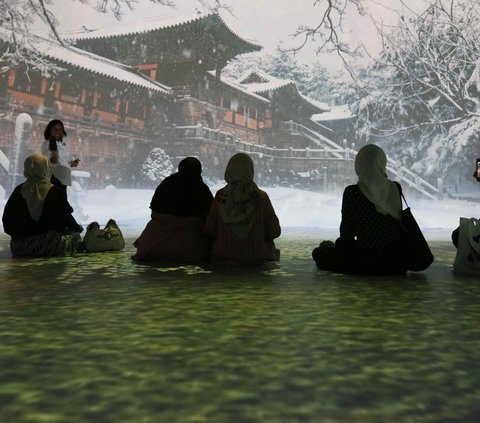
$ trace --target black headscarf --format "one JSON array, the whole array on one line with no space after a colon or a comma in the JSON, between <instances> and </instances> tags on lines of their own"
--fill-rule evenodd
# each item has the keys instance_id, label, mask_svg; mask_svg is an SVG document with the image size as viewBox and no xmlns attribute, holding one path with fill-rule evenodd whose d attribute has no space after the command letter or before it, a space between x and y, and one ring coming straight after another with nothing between
<instances>
[{"instance_id":1,"label":"black headscarf","mask_svg":"<svg viewBox=\"0 0 480 423\"><path fill-rule=\"evenodd\" d=\"M150 207L153 212L160 213L169 214L177 216L206 216L210 207L213 197L212 193L201 177L202 168L201 163L196 157L187 157L180 162L178 166L178 172L171 175L164 179L157 188L151 202Z\"/></svg>"}]
</instances>

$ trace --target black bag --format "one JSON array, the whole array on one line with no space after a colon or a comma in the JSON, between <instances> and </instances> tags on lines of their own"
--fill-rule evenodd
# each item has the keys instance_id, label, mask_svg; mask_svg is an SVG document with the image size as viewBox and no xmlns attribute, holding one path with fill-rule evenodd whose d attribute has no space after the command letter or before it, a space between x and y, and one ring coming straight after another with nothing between
<instances>
[{"instance_id":1,"label":"black bag","mask_svg":"<svg viewBox=\"0 0 480 423\"><path fill-rule=\"evenodd\" d=\"M401 225L405 233L405 244L408 270L415 271L420 271L424 270L430 266L434 260L434 257L412 213L400 187L400 194L407 207L407 208L401 211Z\"/></svg>"}]
</instances>

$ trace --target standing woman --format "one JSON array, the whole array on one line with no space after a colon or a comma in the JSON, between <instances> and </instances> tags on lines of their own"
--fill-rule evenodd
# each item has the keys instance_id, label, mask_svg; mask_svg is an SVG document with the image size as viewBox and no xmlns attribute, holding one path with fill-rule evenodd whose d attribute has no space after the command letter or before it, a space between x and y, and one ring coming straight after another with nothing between
<instances>
[{"instance_id":1,"label":"standing woman","mask_svg":"<svg viewBox=\"0 0 480 423\"><path fill-rule=\"evenodd\" d=\"M229 161L225 171L226 186L217 192L207 217L204 230L212 239L211 261L215 264L244 266L261 264L267 261L279 261L280 252L275 246L273 240L280 236L281 230L280 225L269 198L265 192L259 189L253 180L254 174L254 166L251 157L243 153L236 153Z\"/></svg>"},{"instance_id":2,"label":"standing woman","mask_svg":"<svg viewBox=\"0 0 480 423\"><path fill-rule=\"evenodd\" d=\"M336 240L335 244L330 241L325 241L312 251L312 257L320 269L343 273L362 274L401 274L407 271L407 259L405 255L404 236L400 224L400 217L402 208L400 193L401 189L399 184L389 180L386 174L387 159L383 149L373 144L368 144L360 149L355 159L355 171L358 176L358 184L347 186L344 192L342 206L342 218L340 228L340 237Z\"/></svg>"},{"instance_id":3,"label":"standing woman","mask_svg":"<svg viewBox=\"0 0 480 423\"><path fill-rule=\"evenodd\" d=\"M62 121L55 119L48 123L44 132L44 136L45 140L42 146L42 153L50 159L52 174L51 182L53 184L61 189L67 199L67 186L71 186L71 167L76 168L80 160L72 158L68 145L65 142L63 138L67 135Z\"/></svg>"}]
</instances>

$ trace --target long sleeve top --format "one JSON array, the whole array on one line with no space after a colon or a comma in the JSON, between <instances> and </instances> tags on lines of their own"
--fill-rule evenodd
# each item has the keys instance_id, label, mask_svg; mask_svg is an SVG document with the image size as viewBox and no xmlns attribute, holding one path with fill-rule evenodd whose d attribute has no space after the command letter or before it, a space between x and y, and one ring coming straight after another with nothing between
<instances>
[{"instance_id":1,"label":"long sleeve top","mask_svg":"<svg viewBox=\"0 0 480 423\"><path fill-rule=\"evenodd\" d=\"M33 235L50 231L56 231L61 232L78 230L78 224L72 215L73 209L67 201L60 189L55 186L51 188L46 197L42 213L38 222L31 218L26 201L22 196L20 191L23 184L17 186L9 198L5 206L2 220L5 232L14 239L18 239L28 237Z\"/></svg>"},{"instance_id":2,"label":"long sleeve top","mask_svg":"<svg viewBox=\"0 0 480 423\"><path fill-rule=\"evenodd\" d=\"M211 256L212 262L222 264L255 264L271 260L275 253L274 239L280 236L281 232L280 224L269 198L265 191L259 190L259 208L252 227L248 235L244 238L237 236L230 227L223 222L220 212L218 199L214 199L206 219L204 230L206 234L214 238Z\"/></svg>"},{"instance_id":3,"label":"long sleeve top","mask_svg":"<svg viewBox=\"0 0 480 423\"><path fill-rule=\"evenodd\" d=\"M59 161L56 163L51 163L52 173L63 185L70 186L72 181L71 180L71 170L69 162L73 159L72 158L68 144L67 144L61 140L56 142ZM50 158L51 153L49 150L49 141L45 140L42 145L42 154Z\"/></svg>"},{"instance_id":4,"label":"long sleeve top","mask_svg":"<svg viewBox=\"0 0 480 423\"><path fill-rule=\"evenodd\" d=\"M342 218L340 228L340 238L337 239L336 245L346 250L357 249L371 249L378 250L386 248L395 244L402 238L402 231L398 222L392 216L380 214L376 209L374 205L366 198L357 185L350 185L344 190L342 205Z\"/></svg>"},{"instance_id":5,"label":"long sleeve top","mask_svg":"<svg viewBox=\"0 0 480 423\"><path fill-rule=\"evenodd\" d=\"M156 189L151 201L150 207L153 213L158 213L168 214L176 216L206 216L213 200L213 196L209 188L203 181L200 175L193 177L185 176L179 173L176 173L164 179Z\"/></svg>"}]
</instances>

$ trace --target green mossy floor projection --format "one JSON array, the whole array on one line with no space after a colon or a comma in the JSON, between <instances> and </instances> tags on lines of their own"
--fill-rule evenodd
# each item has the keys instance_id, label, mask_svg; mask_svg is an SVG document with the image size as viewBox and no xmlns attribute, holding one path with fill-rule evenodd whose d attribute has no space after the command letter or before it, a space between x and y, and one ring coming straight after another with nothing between
<instances>
[{"instance_id":1,"label":"green mossy floor projection","mask_svg":"<svg viewBox=\"0 0 480 423\"><path fill-rule=\"evenodd\" d=\"M73 258L26 260L9 259L7 237L0 238L0 422L32 422L210 422L383 422L478 422L480 417L480 285L477 280L455 277L449 272L455 250L446 242L433 244L437 260L427 272L403 277L351 277L318 271L310 258L311 249L318 243L318 238L289 235L281 238L282 262L261 269L236 271L185 266L175 268L140 265L131 262L132 246L121 252L83 255Z\"/></svg>"}]
</instances>

